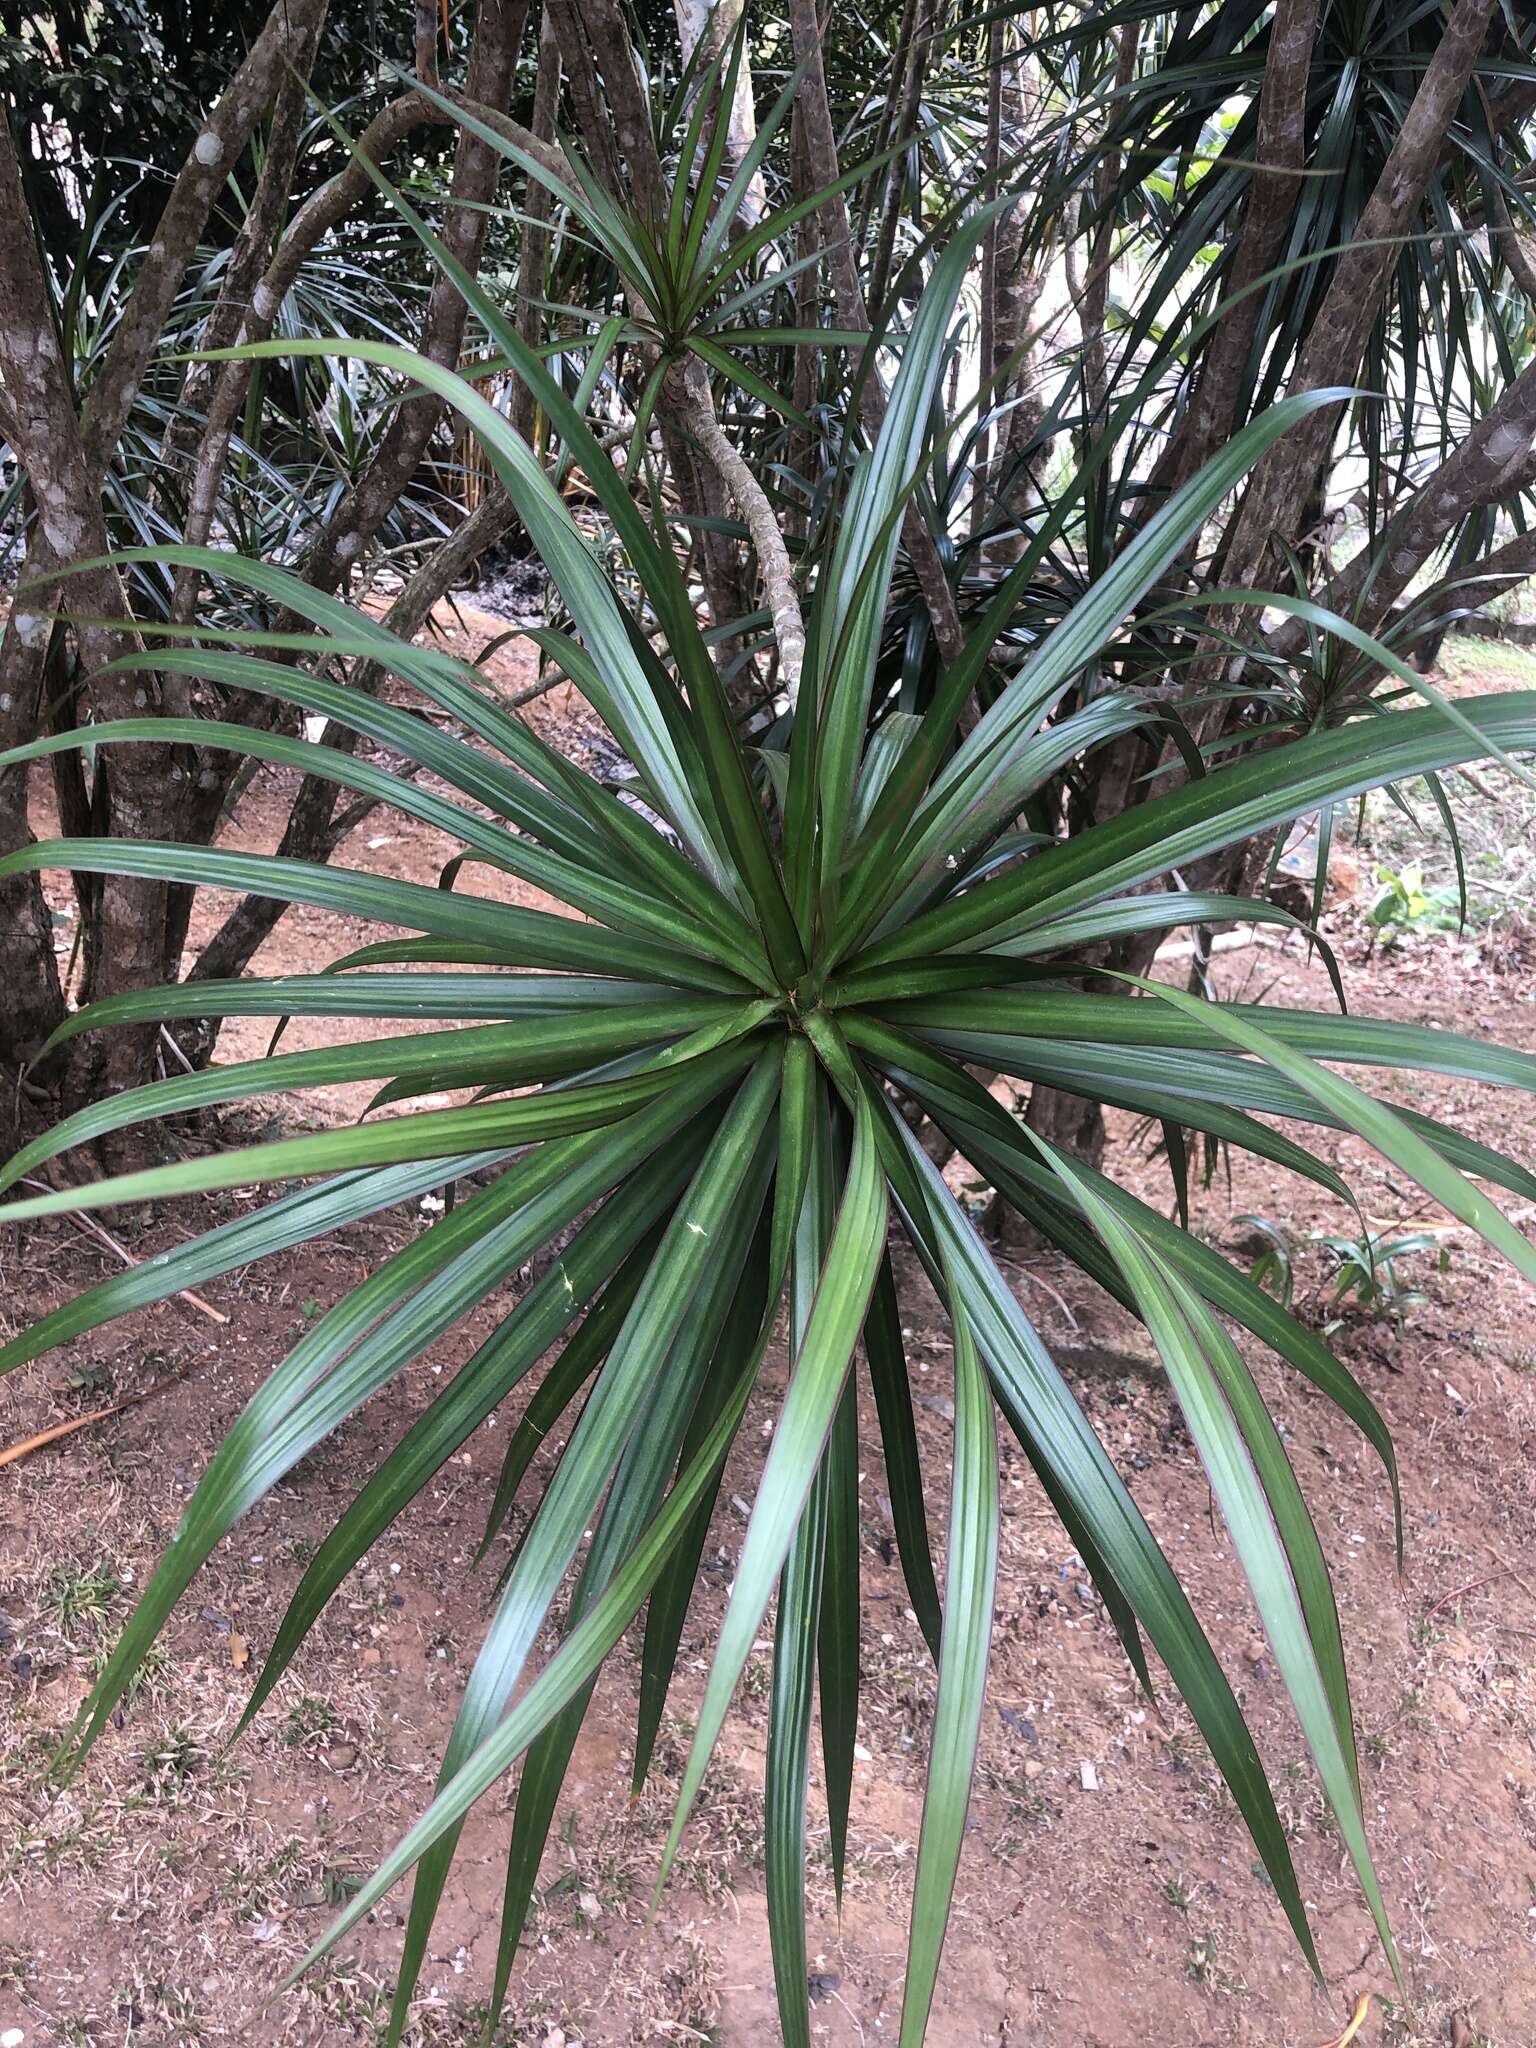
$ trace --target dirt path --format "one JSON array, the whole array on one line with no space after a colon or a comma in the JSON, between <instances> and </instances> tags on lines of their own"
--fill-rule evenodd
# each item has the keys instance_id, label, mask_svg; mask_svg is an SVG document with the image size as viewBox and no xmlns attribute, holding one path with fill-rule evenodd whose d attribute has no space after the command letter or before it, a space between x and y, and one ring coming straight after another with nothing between
<instances>
[{"instance_id":1,"label":"dirt path","mask_svg":"<svg viewBox=\"0 0 1536 2048\"><path fill-rule=\"evenodd\" d=\"M1335 1569L1357 1707L1368 1818L1412 1994L1399 2010L1168 1388L1138 1328L1045 1253L1009 1260L1011 1275L1185 1580L1243 1699L1278 1790L1330 1985L1316 1993L1203 1748L1176 1702L1140 1698L1111 1630L1022 1458L1005 1451L1003 1547L980 1774L931 2038L935 2048L1322 2048L1363 1991L1383 1995L1359 2042L1530 2048L1536 2029L1536 1335L1530 1299L1487 1252L1454 1232L1405 1271L1426 1298L1404 1325L1351 1316L1336 1339L1391 1424L1402 1460L1408 1564L1395 1578L1390 1494L1371 1453L1315 1393L1255 1356ZM222 1432L305 1324L426 1220L398 1213L204 1290L227 1325L173 1302L25 1370L0 1386L0 1443L172 1374L176 1388L0 1476L0 2026L34 2042L370 2041L402 1940L398 1896L325 1968L266 2015L257 2008L342 1896L422 1806L482 1625L494 1569L470 1570L512 1416L497 1415L352 1576L243 1743L223 1750L297 1577L336 1509L516 1295L516 1283L384 1393L241 1524L183 1603L140 1689L73 1786L50 1796L45 1763ZM680 1867L653 1926L643 1915L695 1704L745 1523L738 1508L781 1382L776 1359L727 1482L654 1780L633 1811L624 1794L639 1665L627 1642L599 1689L550 1851L503 2038L541 2048L700 2041L750 2048L774 2039L759 1841L768 1665L754 1655ZM838 1924L817 1800L809 1871L816 2039L835 2045L893 2041L934 1678L899 1580L872 1410L861 1418L865 1661L848 1895ZM1447 933L1348 971L1354 1007L1536 1045L1533 983ZM472 1817L434 1940L414 2038L470 2044L493 1961L509 1806L497 1793ZM9 1329L112 1267L110 1257L62 1224L0 1238L0 1313ZM1348 1225L1306 1186L1241 1159L1198 1198L1199 1227L1231 1249L1256 1211L1307 1235ZM949 1352L921 1278L903 1264L925 1468L940 1492L948 1457ZM1221 956L1222 987L1325 1006L1326 978L1299 954L1263 948ZM1532 1104L1452 1083L1436 1111L1528 1159L1536 1126ZM446 852L433 835L379 813L350 860L426 880ZM262 967L311 969L372 934L302 911L283 922ZM1350 1169L1373 1224L1421 1223L1429 1212L1356 1146L1324 1139L1319 1151ZM142 1256L243 1205L234 1195L112 1226ZM1126 1118L1114 1120L1112 1171L1165 1205L1167 1174ZM271 844L283 791L274 785L241 811L236 844ZM1326 1318L1325 1257L1308 1243L1295 1262L1302 1312ZM226 1036L224 1059L263 1049L255 1028Z\"/></svg>"}]
</instances>

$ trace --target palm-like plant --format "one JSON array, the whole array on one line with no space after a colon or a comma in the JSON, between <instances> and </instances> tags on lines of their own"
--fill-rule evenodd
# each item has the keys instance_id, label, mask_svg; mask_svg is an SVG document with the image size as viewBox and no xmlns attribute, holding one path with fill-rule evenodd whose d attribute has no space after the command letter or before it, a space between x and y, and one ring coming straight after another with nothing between
<instances>
[{"instance_id":1,"label":"palm-like plant","mask_svg":"<svg viewBox=\"0 0 1536 2048\"><path fill-rule=\"evenodd\" d=\"M464 1813L521 1758L494 2004L499 2009L568 1759L603 1658L646 1607L634 1778L646 1774L721 1473L786 1301L792 1367L761 1471L666 1854L670 1861L747 1656L778 1589L764 1847L784 2038L807 2043L803 1859L813 1695L818 1691L834 1869L841 1887L859 1683L856 1355L863 1340L910 1599L939 1669L933 1752L917 1867L901 2042L922 2040L963 1832L985 1678L997 1544L997 1411L1031 1460L1144 1683L1148 1641L1191 1706L1309 1961L1317 1962L1285 1836L1242 1714L1178 1580L1037 1333L899 1108L916 1104L1009 1204L1147 1323L1190 1424L1384 1944L1392 1945L1366 1842L1340 1631L1319 1539L1229 1323L1250 1331L1340 1406L1393 1469L1382 1417L1321 1341L1200 1239L1023 1128L974 1075L972 1064L1124 1106L1242 1147L1340 1193L1336 1175L1260 1116L1354 1130L1536 1280L1536 1255L1469 1175L1532 1197L1536 1175L1430 1119L1380 1102L1320 1062L1416 1067L1531 1087L1536 1060L1448 1034L1330 1015L1211 1004L1151 983L1132 1001L1080 991L1072 948L1187 921L1283 912L1153 885L1187 862L1374 785L1536 742L1536 696L1377 716L1230 764L1044 852L1013 828L1032 791L1148 714L1139 702L1065 694L1257 456L1318 397L1282 404L1252 424L1154 517L965 730L963 713L1032 563L1007 579L921 717L870 723L900 509L923 468L946 333L973 236L941 255L908 335L882 436L854 470L815 592L781 803L758 791L679 567L555 380L462 273L475 310L598 491L665 651L642 632L530 450L470 383L384 342L277 342L270 352L344 353L442 392L480 439L566 601L575 636L545 636L625 749L663 833L530 733L466 663L397 641L371 618L269 566L206 550L160 549L307 619L281 650L380 662L458 724L458 733L267 655L255 634L124 658L254 691L383 743L454 794L281 733L162 718L93 727L90 742L221 742L393 802L569 906L569 918L475 897L467 864L449 889L209 848L73 840L26 848L0 865L151 875L345 909L412 935L350 955L328 976L211 982L102 1000L63 1031L235 1013L444 1019L444 1029L190 1073L81 1110L10 1163L6 1187L59 1152L127 1125L278 1090L377 1078L379 1108L449 1088L473 1098L135 1173L10 1204L10 1219L259 1182L308 1182L59 1308L0 1352L7 1368L140 1305L445 1185L461 1190L448 1212L310 1328L250 1403L212 1462L76 1728L84 1750L219 1537L327 1434L560 1232L571 1240L349 1504L302 1577L245 1715L255 1715L346 1572L472 1431L555 1350L508 1451L492 1532L554 1420L585 1401L499 1592L427 1812L315 1948L325 1951L414 1866L415 1890L390 2038L398 2039ZM898 1220L952 1321L957 1412L942 1597L938 1589L887 1232ZM580 1560L562 1646L519 1693L554 1600Z\"/></svg>"}]
</instances>

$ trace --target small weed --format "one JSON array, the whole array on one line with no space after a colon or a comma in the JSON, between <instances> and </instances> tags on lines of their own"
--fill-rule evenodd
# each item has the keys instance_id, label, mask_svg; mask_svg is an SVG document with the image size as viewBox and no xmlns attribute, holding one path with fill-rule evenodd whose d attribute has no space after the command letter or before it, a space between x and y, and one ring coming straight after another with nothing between
<instances>
[{"instance_id":1,"label":"small weed","mask_svg":"<svg viewBox=\"0 0 1536 2048\"><path fill-rule=\"evenodd\" d=\"M1250 1264L1249 1277L1288 1310L1294 1306L1297 1251L1316 1246L1331 1263L1331 1308L1336 1311L1350 1305L1371 1315L1389 1315L1401 1337L1408 1309L1425 1304L1427 1295L1405 1283L1397 1262L1425 1250L1437 1252L1437 1272L1447 1271L1450 1257L1436 1233L1424 1231L1399 1234L1367 1232L1359 1237L1312 1231L1299 1241L1282 1223L1257 1214L1243 1214L1233 1220L1262 1241L1263 1248ZM1324 1321L1325 1336L1342 1327L1343 1317L1335 1312Z\"/></svg>"},{"instance_id":2,"label":"small weed","mask_svg":"<svg viewBox=\"0 0 1536 2048\"><path fill-rule=\"evenodd\" d=\"M341 1870L327 1865L322 1872L322 1890L326 1905L335 1908L344 1907L364 1884L366 1878L363 1873Z\"/></svg>"},{"instance_id":3,"label":"small weed","mask_svg":"<svg viewBox=\"0 0 1536 2048\"><path fill-rule=\"evenodd\" d=\"M1231 1995L1244 1995L1249 1988L1242 1978L1233 1975L1218 1964L1216 1937L1212 1929L1191 1940L1186 1967L1188 1975L1203 1987Z\"/></svg>"},{"instance_id":4,"label":"small weed","mask_svg":"<svg viewBox=\"0 0 1536 2048\"><path fill-rule=\"evenodd\" d=\"M43 1604L62 1633L71 1637L85 1627L96 1631L109 1620L122 1599L126 1589L123 1581L104 1564L83 1565L73 1560L61 1560L53 1565L44 1586Z\"/></svg>"},{"instance_id":5,"label":"small weed","mask_svg":"<svg viewBox=\"0 0 1536 2048\"><path fill-rule=\"evenodd\" d=\"M1167 1903L1179 1912L1187 1912L1192 1902L1191 1895L1177 1879L1166 1879L1163 1889L1163 1895Z\"/></svg>"},{"instance_id":6,"label":"small weed","mask_svg":"<svg viewBox=\"0 0 1536 2048\"><path fill-rule=\"evenodd\" d=\"M766 1659L759 1657L750 1657L744 1669L740 1688L743 1696L756 1700L767 1700L771 1685L771 1671Z\"/></svg>"},{"instance_id":7,"label":"small weed","mask_svg":"<svg viewBox=\"0 0 1536 2048\"><path fill-rule=\"evenodd\" d=\"M1294 1279L1290 1236L1278 1222L1256 1214L1241 1214L1233 1219L1235 1225L1245 1227L1266 1241L1266 1248L1252 1261L1249 1276L1255 1285L1273 1294L1283 1308L1291 1308L1294 1292Z\"/></svg>"},{"instance_id":8,"label":"small weed","mask_svg":"<svg viewBox=\"0 0 1536 2048\"><path fill-rule=\"evenodd\" d=\"M340 1725L330 1704L317 1696L305 1694L291 1707L282 1726L281 1739L286 1747L314 1750L322 1746Z\"/></svg>"},{"instance_id":9,"label":"small weed","mask_svg":"<svg viewBox=\"0 0 1536 2048\"><path fill-rule=\"evenodd\" d=\"M1416 929L1455 930L1459 920L1454 893L1439 889L1426 891L1423 868L1411 865L1399 870L1378 866L1375 872L1378 889L1367 914L1367 925L1384 948L1394 944L1402 933Z\"/></svg>"},{"instance_id":10,"label":"small weed","mask_svg":"<svg viewBox=\"0 0 1536 2048\"><path fill-rule=\"evenodd\" d=\"M143 1760L152 1795L159 1800L176 1804L190 1784L203 1775L209 1762L209 1752L201 1740L187 1727L177 1724L165 1730L153 1747L145 1752Z\"/></svg>"},{"instance_id":11,"label":"small weed","mask_svg":"<svg viewBox=\"0 0 1536 2048\"><path fill-rule=\"evenodd\" d=\"M1408 1307L1423 1305L1428 1297L1404 1283L1395 1262L1411 1254L1427 1250L1438 1250L1438 1270L1445 1271L1449 1257L1433 1232L1412 1232L1396 1237L1374 1232L1358 1239L1338 1235L1318 1234L1314 1239L1335 1261L1333 1301L1341 1306L1352 1294L1357 1305L1370 1313L1389 1313L1400 1336ZM1325 1326L1325 1332L1338 1326L1336 1320Z\"/></svg>"}]
</instances>

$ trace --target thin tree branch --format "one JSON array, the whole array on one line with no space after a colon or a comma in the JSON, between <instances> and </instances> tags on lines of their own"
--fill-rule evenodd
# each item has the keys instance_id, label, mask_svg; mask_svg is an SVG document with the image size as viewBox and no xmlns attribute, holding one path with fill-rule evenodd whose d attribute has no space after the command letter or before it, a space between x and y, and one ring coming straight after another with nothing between
<instances>
[{"instance_id":1,"label":"thin tree branch","mask_svg":"<svg viewBox=\"0 0 1536 2048\"><path fill-rule=\"evenodd\" d=\"M1441 158L1444 139L1464 95L1486 37L1495 0L1460 0L1423 77L1359 223L1354 244L1339 261L1288 388L1293 396L1347 383L1355 374L1398 259L1401 239L1409 230ZM1273 534L1293 532L1297 513L1332 442L1343 400L1314 412L1274 446L1255 469L1225 549L1225 581L1251 585L1257 580Z\"/></svg>"},{"instance_id":2,"label":"thin tree branch","mask_svg":"<svg viewBox=\"0 0 1536 2048\"><path fill-rule=\"evenodd\" d=\"M306 200L295 215L253 292L237 337L241 345L269 338L284 297L317 244L372 188L365 163L380 163L415 126L448 119L417 94L410 93L390 103L376 115L356 142L357 158ZM188 545L205 546L212 530L229 445L244 406L255 364L248 357L222 363L207 410L184 525L184 538ZM171 604L171 619L184 624L194 617L201 583L197 570L178 569Z\"/></svg>"},{"instance_id":3,"label":"thin tree branch","mask_svg":"<svg viewBox=\"0 0 1536 2048\"><path fill-rule=\"evenodd\" d=\"M158 346L176 294L221 187L233 169L290 62L299 59L323 9L324 0L277 0L250 52L203 123L172 188L102 366L93 381L81 416L80 433L87 464L98 478L106 472L138 393L149 359Z\"/></svg>"},{"instance_id":4,"label":"thin tree branch","mask_svg":"<svg viewBox=\"0 0 1536 2048\"><path fill-rule=\"evenodd\" d=\"M816 188L829 191L839 177L838 157L822 58L822 34L814 0L790 0L789 15L795 57L804 67L797 95L810 174ZM947 664L959 659L965 638L954 596L936 543L914 502L908 504L903 518L902 537L929 615L942 658ZM850 233L843 194L834 192L820 209L822 240L840 325L850 330L870 332L870 322ZM885 416L886 402L876 363L870 362L862 382L861 405L870 438L877 437Z\"/></svg>"},{"instance_id":5,"label":"thin tree branch","mask_svg":"<svg viewBox=\"0 0 1536 2048\"><path fill-rule=\"evenodd\" d=\"M1094 179L1096 224L1091 249L1089 269L1080 306L1086 412L1094 419L1104 410L1108 395L1108 370L1105 343L1105 327L1115 225L1114 195L1120 176L1122 160L1118 144L1106 142ZM1121 100L1134 75L1139 41L1139 20L1133 19L1122 24L1117 35L1109 129L1112 136L1122 113Z\"/></svg>"},{"instance_id":6,"label":"thin tree branch","mask_svg":"<svg viewBox=\"0 0 1536 2048\"><path fill-rule=\"evenodd\" d=\"M805 648L805 630L792 565L775 510L744 459L721 428L713 406L708 379L702 365L692 361L681 376L672 376L670 397L677 423L692 436L721 478L751 537L771 615L779 660L780 683L792 705L798 698Z\"/></svg>"},{"instance_id":7,"label":"thin tree branch","mask_svg":"<svg viewBox=\"0 0 1536 2048\"><path fill-rule=\"evenodd\" d=\"M1211 335L1182 424L1171 439L1141 501L1141 517L1149 516L1167 494L1195 474L1232 431L1263 307L1263 293L1250 287L1279 261L1295 209L1306 144L1306 99L1320 0L1277 0L1261 92L1255 149L1257 158L1227 292L1232 303Z\"/></svg>"},{"instance_id":8,"label":"thin tree branch","mask_svg":"<svg viewBox=\"0 0 1536 2048\"><path fill-rule=\"evenodd\" d=\"M344 580L407 486L442 415L443 403L435 394L426 393L400 404L367 470L334 512L307 566L306 581L326 591ZM442 240L470 275L478 269L488 223L486 208L496 189L502 158L492 146L465 130L460 135ZM528 0L480 0L466 83L466 98L499 108L511 95ZM283 906L269 898L247 895L235 906L204 949L193 971L201 977L222 978L240 973L282 914ZM277 851L296 858L325 858L328 831L338 797L336 785L306 776L295 799ZM428 360L456 365L469 309L453 280L441 271L434 279L417 348ZM347 747L351 738L326 731L327 742Z\"/></svg>"},{"instance_id":9,"label":"thin tree branch","mask_svg":"<svg viewBox=\"0 0 1536 2048\"><path fill-rule=\"evenodd\" d=\"M1536 434L1536 364L1535 360L1518 375L1466 437L1396 511L1380 543L1364 547L1320 592L1317 601L1343 616L1355 616L1370 628L1381 620L1455 526L1480 507L1499 503L1526 466ZM1306 644L1307 628L1299 622L1288 621L1269 636L1269 651L1280 658L1291 658Z\"/></svg>"}]
</instances>

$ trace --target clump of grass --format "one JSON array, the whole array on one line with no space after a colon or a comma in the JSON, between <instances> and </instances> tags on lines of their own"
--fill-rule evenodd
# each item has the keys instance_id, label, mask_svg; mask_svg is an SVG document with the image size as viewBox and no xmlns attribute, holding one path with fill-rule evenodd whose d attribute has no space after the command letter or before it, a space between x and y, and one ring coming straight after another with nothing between
<instances>
[{"instance_id":1,"label":"clump of grass","mask_svg":"<svg viewBox=\"0 0 1536 2048\"><path fill-rule=\"evenodd\" d=\"M62 1634L71 1637L87 1631L95 1634L109 1622L126 1595L126 1583L104 1562L83 1563L70 1559L57 1561L49 1570L42 1589L43 1609Z\"/></svg>"},{"instance_id":2,"label":"clump of grass","mask_svg":"<svg viewBox=\"0 0 1536 2048\"><path fill-rule=\"evenodd\" d=\"M210 1753L205 1743L185 1724L175 1723L165 1729L144 1753L143 1762L152 1795L159 1801L175 1804L181 1802L191 1785L205 1773L210 1761Z\"/></svg>"},{"instance_id":3,"label":"clump of grass","mask_svg":"<svg viewBox=\"0 0 1536 2048\"><path fill-rule=\"evenodd\" d=\"M318 1696L306 1694L300 1697L289 1710L282 1725L281 1740L286 1747L313 1752L323 1747L341 1725L331 1704Z\"/></svg>"}]
</instances>

